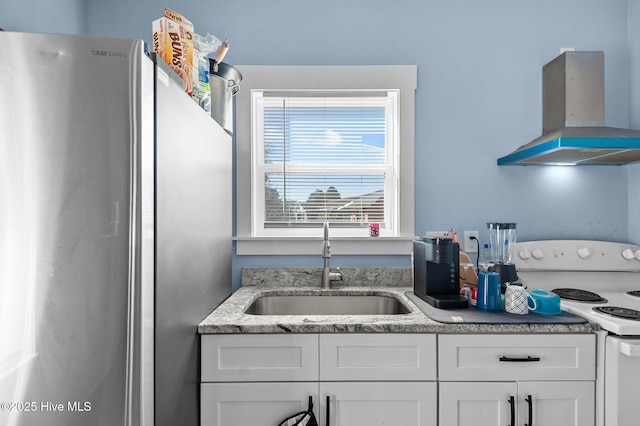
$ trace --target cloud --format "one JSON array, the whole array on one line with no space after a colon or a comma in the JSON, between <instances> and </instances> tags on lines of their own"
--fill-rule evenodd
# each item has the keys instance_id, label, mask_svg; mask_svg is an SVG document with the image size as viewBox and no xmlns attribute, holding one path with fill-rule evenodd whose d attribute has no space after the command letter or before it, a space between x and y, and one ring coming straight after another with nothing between
<instances>
[{"instance_id":1,"label":"cloud","mask_svg":"<svg viewBox=\"0 0 640 426\"><path fill-rule=\"evenodd\" d=\"M342 140L342 138L339 133L336 132L330 129L326 129L324 133L324 144L326 145L330 145L334 146L339 144Z\"/></svg>"}]
</instances>

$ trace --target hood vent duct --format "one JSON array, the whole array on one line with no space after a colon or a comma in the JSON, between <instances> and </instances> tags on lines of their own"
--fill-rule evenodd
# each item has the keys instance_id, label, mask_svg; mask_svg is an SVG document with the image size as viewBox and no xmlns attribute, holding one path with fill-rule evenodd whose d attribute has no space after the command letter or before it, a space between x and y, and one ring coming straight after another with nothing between
<instances>
[{"instance_id":1,"label":"hood vent duct","mask_svg":"<svg viewBox=\"0 0 640 426\"><path fill-rule=\"evenodd\" d=\"M608 127L604 127L604 53L599 51L566 51L543 67L543 135L506 156L498 159L498 165L617 165L640 161L640 131Z\"/></svg>"}]
</instances>

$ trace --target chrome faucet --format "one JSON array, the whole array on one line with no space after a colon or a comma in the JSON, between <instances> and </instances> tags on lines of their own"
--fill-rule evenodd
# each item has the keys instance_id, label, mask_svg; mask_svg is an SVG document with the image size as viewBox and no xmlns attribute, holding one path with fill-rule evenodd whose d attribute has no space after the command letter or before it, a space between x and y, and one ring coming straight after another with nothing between
<instances>
[{"instance_id":1,"label":"chrome faucet","mask_svg":"<svg viewBox=\"0 0 640 426\"><path fill-rule=\"evenodd\" d=\"M336 272L330 272L329 260L331 256L330 244L329 237L329 226L328 222L324 222L324 233L322 254L323 262L324 263L323 268L321 288L329 288L332 281L343 281L343 276L338 267Z\"/></svg>"}]
</instances>

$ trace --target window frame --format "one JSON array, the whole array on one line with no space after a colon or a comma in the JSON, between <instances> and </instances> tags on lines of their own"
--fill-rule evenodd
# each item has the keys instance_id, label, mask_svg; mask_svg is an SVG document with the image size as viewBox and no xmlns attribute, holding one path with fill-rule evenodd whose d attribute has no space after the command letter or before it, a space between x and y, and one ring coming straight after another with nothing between
<instances>
[{"instance_id":1,"label":"window frame","mask_svg":"<svg viewBox=\"0 0 640 426\"><path fill-rule=\"evenodd\" d=\"M236 171L234 212L236 219L234 234L237 255L272 255L319 254L318 241L322 239L322 230L318 227L317 236L256 236L253 230L252 206L255 201L252 196L251 187L254 176L253 165L251 97L254 90L273 92L291 90L353 91L362 90L385 91L397 89L400 118L397 131L399 156L398 178L400 183L397 198L399 204L396 236L369 237L368 228L363 228L361 237L338 236L338 227L330 229L333 254L409 254L411 250L411 241L414 237L414 154L415 91L417 86L417 67L413 65L298 66L246 65L235 65L243 77L240 90L235 97L235 107L236 125L234 134L235 140Z\"/></svg>"},{"instance_id":2,"label":"window frame","mask_svg":"<svg viewBox=\"0 0 640 426\"><path fill-rule=\"evenodd\" d=\"M381 106L385 108L385 119L387 127L385 134L385 160L383 165L372 165L368 172L378 171L385 175L384 194L385 194L384 215L386 219L384 226L380 226L380 236L397 236L398 228L397 216L399 185L398 181L399 159L398 149L399 139L397 130L399 121L398 90L379 91L365 90L354 91L334 90L329 97L337 99L340 104L347 105L351 104L348 99L352 98L354 103L359 99L373 98L374 94L377 100L373 106ZM289 226L283 222L274 227L266 225L264 204L265 186L264 174L270 171L277 172L280 166L276 164L272 165L265 162L264 149L265 140L263 132L258 131L253 137L252 144L252 169L253 175L251 191L252 195L252 235L258 237L315 237L322 226L320 223L306 223L302 225L294 223ZM275 97L269 91L254 89L252 93L252 120L253 132L264 127L264 117L261 113L275 101L287 97L296 107L300 100L310 98L324 98L327 94L327 90L279 91ZM332 237L368 237L368 224L359 222L352 225L340 224L332 228ZM346 165L323 165L320 169L327 170L329 174L338 173ZM308 167L311 174L317 173L320 166L291 164L293 170Z\"/></svg>"}]
</instances>

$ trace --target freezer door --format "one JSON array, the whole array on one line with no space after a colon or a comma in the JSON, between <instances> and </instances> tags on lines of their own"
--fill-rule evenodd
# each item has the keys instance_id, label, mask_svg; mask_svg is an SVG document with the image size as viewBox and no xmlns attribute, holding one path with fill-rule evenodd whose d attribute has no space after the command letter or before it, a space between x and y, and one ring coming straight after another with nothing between
<instances>
[{"instance_id":1,"label":"freezer door","mask_svg":"<svg viewBox=\"0 0 640 426\"><path fill-rule=\"evenodd\" d=\"M88 425L128 425L139 410L131 410L136 392L132 376L139 374L130 362L136 351L131 319L135 303L132 286L137 274L133 268L135 257L135 203L137 196L135 173L139 129L131 123L140 110L138 66L144 58L142 41L81 36L0 33L0 222L0 400L5 404L0 411L0 425Z\"/></svg>"}]
</instances>

